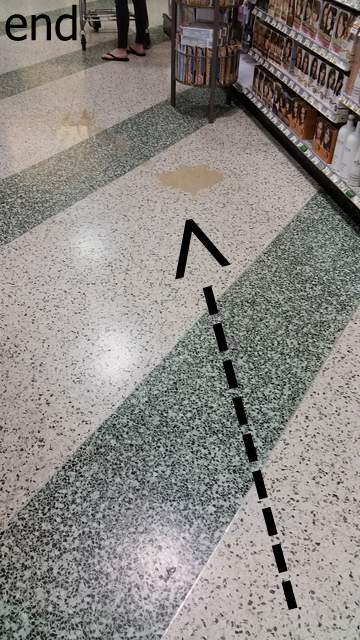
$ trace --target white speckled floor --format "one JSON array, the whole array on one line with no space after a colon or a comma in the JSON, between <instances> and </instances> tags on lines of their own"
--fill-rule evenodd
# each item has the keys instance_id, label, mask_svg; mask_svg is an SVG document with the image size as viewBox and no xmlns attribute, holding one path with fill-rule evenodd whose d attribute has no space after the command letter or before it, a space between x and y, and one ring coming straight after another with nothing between
<instances>
[{"instance_id":1,"label":"white speckled floor","mask_svg":"<svg viewBox=\"0 0 360 640\"><path fill-rule=\"evenodd\" d=\"M270 498L261 505L253 487L165 635L163 640L232 640L242 636L254 640L286 639L297 640L357 640L360 636L359 596L360 570L358 555L360 544L360 493L359 452L360 374L358 364L360 356L360 312L356 313L337 343L263 468ZM272 505L279 533L288 561L289 573L299 608L290 612L286 608L280 579L275 577L276 571L269 538L262 520L261 507Z\"/></svg>"},{"instance_id":2,"label":"white speckled floor","mask_svg":"<svg viewBox=\"0 0 360 640\"><path fill-rule=\"evenodd\" d=\"M13 454L7 455L9 466L4 467L6 485L2 503L3 518L23 503L105 418L164 356L199 314L202 307L198 292L202 282L209 278L223 290L248 266L315 192L313 185L245 114L237 112L218 121L216 129L209 124L143 165L42 224L1 250L1 270L8 275L3 287L3 321L8 337L8 346L3 363L8 381L3 414L7 426L3 438L4 451L23 450L14 462ZM231 257L231 268L220 271L202 248L194 252L186 284L175 282L174 275L184 218L192 216ZM180 165L192 167L204 165L223 172L224 178L219 184L199 192L196 196L161 186L159 178L164 171L176 169ZM246 141L247 136L261 147L261 166ZM214 148L221 149L221 159L208 159ZM262 192L253 190L254 184L263 177ZM290 207L285 194L290 188L293 197ZM187 292L186 308L181 302L185 285ZM282 184L278 185L277 172L281 166ZM22 287L14 290L14 282L22 282ZM51 409L45 402L51 392ZM16 344L16 358L10 344ZM231 144L225 143L231 131Z\"/></svg>"},{"instance_id":3,"label":"white speckled floor","mask_svg":"<svg viewBox=\"0 0 360 640\"><path fill-rule=\"evenodd\" d=\"M4 529L0 585L0 639L45 638L91 640L230 640L237 638L312 640L358 640L359 530L358 489L360 312L360 249L357 230L251 116L239 109L225 110L213 126L206 123L200 94L182 89L182 108L175 113L166 102L169 94L169 43L158 41L144 60L133 60L127 65L101 64L97 45L115 38L113 30L91 35L88 53L79 55L80 43L32 42L19 46L0 35L0 117L2 124L0 136L0 324L1 334L0 367L1 425L0 527ZM288 613L255 491L237 437L222 439L223 398L217 395L218 364L205 336L198 334L205 308L202 287L212 285L228 319L240 385L257 381L270 393L252 412L263 410L264 425L253 425L264 452L263 470L284 551L299 608ZM222 270L196 239L192 240L185 279L174 278L185 219L193 218L232 263ZM10 11L30 12L62 9L61 0L16 0ZM150 24L160 25L167 1L149 1ZM106 445L108 436L117 453L115 463ZM201 394L210 393L211 399L204 408ZM0 20L6 19L8 6L1 6ZM309 319L299 327L296 323L299 316Z\"/></svg>"}]
</instances>

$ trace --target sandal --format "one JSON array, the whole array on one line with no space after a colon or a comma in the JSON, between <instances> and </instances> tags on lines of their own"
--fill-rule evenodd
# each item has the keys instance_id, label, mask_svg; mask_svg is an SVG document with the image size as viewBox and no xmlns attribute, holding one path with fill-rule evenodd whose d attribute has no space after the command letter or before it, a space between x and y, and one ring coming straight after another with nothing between
<instances>
[{"instance_id":1,"label":"sandal","mask_svg":"<svg viewBox=\"0 0 360 640\"><path fill-rule=\"evenodd\" d=\"M114 61L125 62L129 61L129 58L127 57L118 57L113 54L110 51L102 56L102 60L107 61ZM106 56L111 56L109 57L104 57Z\"/></svg>"},{"instance_id":2,"label":"sandal","mask_svg":"<svg viewBox=\"0 0 360 640\"><path fill-rule=\"evenodd\" d=\"M136 51L136 50L131 47L129 47L127 51L129 54L133 54L139 57L143 57L146 56L146 53L140 53Z\"/></svg>"}]
</instances>

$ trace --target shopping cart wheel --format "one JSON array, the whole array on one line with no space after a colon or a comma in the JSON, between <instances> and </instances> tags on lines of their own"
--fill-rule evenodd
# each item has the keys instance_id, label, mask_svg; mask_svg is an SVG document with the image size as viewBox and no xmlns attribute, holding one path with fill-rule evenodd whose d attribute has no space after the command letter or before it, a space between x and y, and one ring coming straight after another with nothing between
<instances>
[{"instance_id":1,"label":"shopping cart wheel","mask_svg":"<svg viewBox=\"0 0 360 640\"><path fill-rule=\"evenodd\" d=\"M98 32L100 30L101 26L101 22L100 18L96 17L97 18L91 19L91 21L89 23L92 28L93 28L95 32Z\"/></svg>"},{"instance_id":2,"label":"shopping cart wheel","mask_svg":"<svg viewBox=\"0 0 360 640\"><path fill-rule=\"evenodd\" d=\"M145 48L148 49L151 47L151 43L150 34L148 30L147 29L145 36Z\"/></svg>"},{"instance_id":3,"label":"shopping cart wheel","mask_svg":"<svg viewBox=\"0 0 360 640\"><path fill-rule=\"evenodd\" d=\"M81 36L81 46L83 51L86 51L86 37L83 33Z\"/></svg>"}]
</instances>

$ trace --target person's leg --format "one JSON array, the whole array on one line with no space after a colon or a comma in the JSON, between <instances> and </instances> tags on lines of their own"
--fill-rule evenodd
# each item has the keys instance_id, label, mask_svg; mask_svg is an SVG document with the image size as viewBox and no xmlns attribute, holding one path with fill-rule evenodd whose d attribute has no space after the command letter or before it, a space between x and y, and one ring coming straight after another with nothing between
<instances>
[{"instance_id":1,"label":"person's leg","mask_svg":"<svg viewBox=\"0 0 360 640\"><path fill-rule=\"evenodd\" d=\"M135 44L134 48L137 53L143 54L144 52L146 37L146 33L148 18L147 13L146 0L133 0L134 10L135 14L136 32L136 37Z\"/></svg>"},{"instance_id":2,"label":"person's leg","mask_svg":"<svg viewBox=\"0 0 360 640\"><path fill-rule=\"evenodd\" d=\"M115 0L116 12L117 23L118 39L118 48L126 51L128 43L129 19L129 15L128 0Z\"/></svg>"},{"instance_id":3,"label":"person's leg","mask_svg":"<svg viewBox=\"0 0 360 640\"><path fill-rule=\"evenodd\" d=\"M105 60L121 60L128 61L127 52L129 21L129 17L128 0L115 0L117 24L118 38L118 47L110 52L101 57Z\"/></svg>"}]
</instances>

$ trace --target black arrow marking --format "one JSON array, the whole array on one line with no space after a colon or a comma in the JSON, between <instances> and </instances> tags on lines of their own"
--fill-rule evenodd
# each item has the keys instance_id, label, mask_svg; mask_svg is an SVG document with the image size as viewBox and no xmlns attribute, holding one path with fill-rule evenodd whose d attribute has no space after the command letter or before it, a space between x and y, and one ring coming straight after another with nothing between
<instances>
[{"instance_id":1,"label":"black arrow marking","mask_svg":"<svg viewBox=\"0 0 360 640\"><path fill-rule=\"evenodd\" d=\"M246 452L250 463L257 463L256 466L259 467L256 449L254 443L251 432L244 428L242 434ZM261 469L257 468L252 470L253 477L259 500L266 500L268 496ZM239 424L242 427L247 427L248 422L243 401L241 396L237 395L232 397L233 402ZM287 572L287 566L281 543L272 544L273 553L279 574ZM238 387L237 379L231 359L223 359L223 365L227 380L229 389L233 389ZM271 537L277 535L277 529L271 507L264 507L262 510L268 534ZM222 323L218 321L213 327L218 346L220 352L228 351L228 347L225 334ZM290 580L283 580L282 585L287 604L289 610L298 608ZM209 315L215 315L219 313L215 297L213 293L212 288L208 286L203 289L209 312Z\"/></svg>"},{"instance_id":2,"label":"black arrow marking","mask_svg":"<svg viewBox=\"0 0 360 640\"><path fill-rule=\"evenodd\" d=\"M180 251L176 275L176 279L182 278L184 276L190 245L191 235L194 234L222 267L230 265L229 261L225 258L217 248L200 228L191 218L185 222L184 231Z\"/></svg>"}]
</instances>

